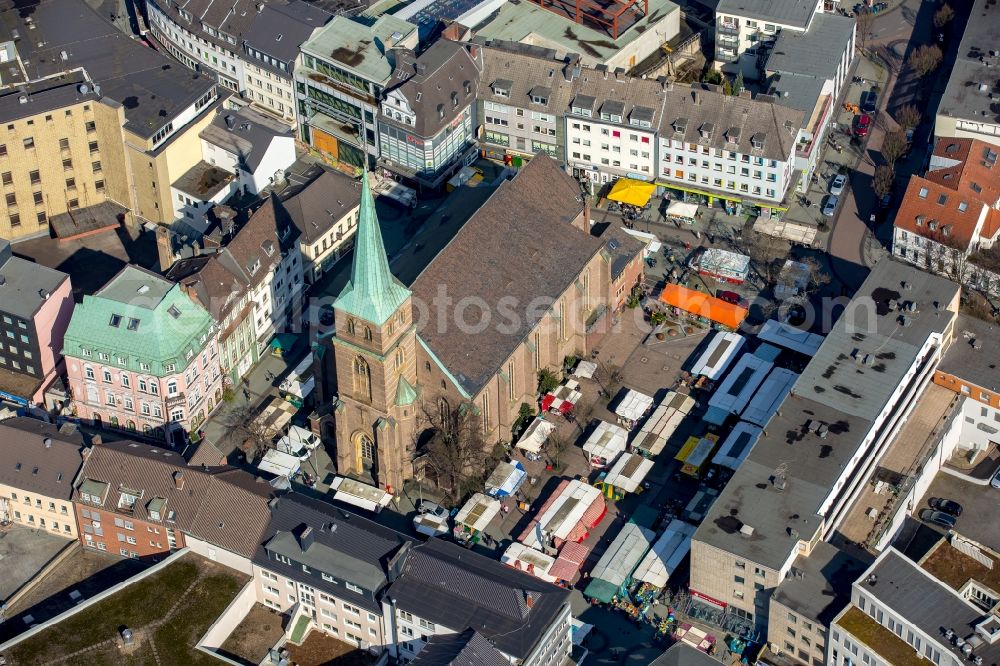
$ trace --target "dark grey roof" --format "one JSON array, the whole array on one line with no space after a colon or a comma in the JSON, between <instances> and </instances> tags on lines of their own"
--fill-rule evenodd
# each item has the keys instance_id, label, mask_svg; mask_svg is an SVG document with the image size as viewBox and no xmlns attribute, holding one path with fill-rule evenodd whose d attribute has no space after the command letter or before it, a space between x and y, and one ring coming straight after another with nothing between
<instances>
[{"instance_id":1,"label":"dark grey roof","mask_svg":"<svg viewBox=\"0 0 1000 666\"><path fill-rule=\"evenodd\" d=\"M620 116L624 113L625 107L624 103L616 100L607 100L602 103L600 111L603 114L619 115Z\"/></svg>"},{"instance_id":2,"label":"dark grey roof","mask_svg":"<svg viewBox=\"0 0 1000 666\"><path fill-rule=\"evenodd\" d=\"M406 99L416 115L413 126L403 124L382 113L381 118L426 138L433 137L462 113L465 108L475 102L480 71L480 64L473 59L464 45L442 38L433 43L427 50L414 58L412 52L407 50L397 50L397 63L386 90L387 94L397 89Z\"/></svg>"},{"instance_id":3,"label":"dark grey roof","mask_svg":"<svg viewBox=\"0 0 1000 666\"><path fill-rule=\"evenodd\" d=\"M677 642L669 648L666 652L651 663L650 666L718 666L720 662L716 659L697 649L682 642Z\"/></svg>"},{"instance_id":4,"label":"dark grey roof","mask_svg":"<svg viewBox=\"0 0 1000 666\"><path fill-rule=\"evenodd\" d=\"M893 548L889 548L870 570L876 581L873 585L867 580L856 583L867 593L878 599L896 614L934 640L943 653L949 654L958 662L966 661L961 652L944 639L942 628L951 629L961 638L966 638L974 632L974 626L988 614L971 603L965 601L953 590ZM1000 664L1000 642L991 644L986 640L975 651L975 656L981 656L984 664ZM877 652L878 646L871 646Z\"/></svg>"},{"instance_id":5,"label":"dark grey roof","mask_svg":"<svg viewBox=\"0 0 1000 666\"><path fill-rule=\"evenodd\" d=\"M812 0L721 0L716 8L716 15L721 14L734 15L764 22L771 22L805 29L813 18L815 14L816 2Z\"/></svg>"},{"instance_id":6,"label":"dark grey roof","mask_svg":"<svg viewBox=\"0 0 1000 666\"><path fill-rule=\"evenodd\" d=\"M987 390L996 391L1000 390L1000 373L997 369L1000 365L1000 347L996 344L1000 330L997 325L966 315L960 315L955 326L955 339L945 354L938 367L941 372L951 374Z\"/></svg>"},{"instance_id":7,"label":"dark grey roof","mask_svg":"<svg viewBox=\"0 0 1000 666\"><path fill-rule=\"evenodd\" d=\"M866 568L863 562L826 542L820 541L813 548L809 556L800 556L793 562L790 572L775 590L772 600L807 618L828 626L842 609L849 603L852 584L859 578Z\"/></svg>"},{"instance_id":8,"label":"dark grey roof","mask_svg":"<svg viewBox=\"0 0 1000 666\"><path fill-rule=\"evenodd\" d=\"M176 180L171 186L191 196L197 201L208 201L235 179L234 175L223 169L202 160L198 162Z\"/></svg>"},{"instance_id":9,"label":"dark grey roof","mask_svg":"<svg viewBox=\"0 0 1000 666\"><path fill-rule=\"evenodd\" d=\"M632 260L641 253L644 247L644 243L636 237L626 233L622 227L613 224L601 234L601 238L605 241L604 250L610 257L610 274L613 280L617 280L621 274Z\"/></svg>"},{"instance_id":10,"label":"dark grey roof","mask_svg":"<svg viewBox=\"0 0 1000 666\"><path fill-rule=\"evenodd\" d=\"M237 156L246 171L255 172L274 138L293 138L293 133L290 127L249 107L238 110L219 109L213 121L198 135L203 139Z\"/></svg>"},{"instance_id":11,"label":"dark grey roof","mask_svg":"<svg viewBox=\"0 0 1000 666\"><path fill-rule=\"evenodd\" d=\"M287 5L275 4L266 4L257 18L246 32L243 39L247 45L286 63L293 63L299 52L299 46L310 37L314 29L324 26L333 18L331 14L304 2L299 1ZM254 62L271 69L268 63L254 59ZM286 78L291 77L291 72L278 70Z\"/></svg>"},{"instance_id":12,"label":"dark grey roof","mask_svg":"<svg viewBox=\"0 0 1000 666\"><path fill-rule=\"evenodd\" d=\"M0 442L4 451L0 465L0 483L13 488L54 498L68 500L72 498L74 481L83 463L84 440L80 434L65 434L55 426L35 419L19 417L3 421L0 425Z\"/></svg>"},{"instance_id":13,"label":"dark grey roof","mask_svg":"<svg viewBox=\"0 0 1000 666\"><path fill-rule=\"evenodd\" d=\"M377 611L378 603L375 596L388 582L390 561L402 548L413 542L411 538L344 509L298 494L284 495L272 503L270 521L263 534L262 543L253 558L255 563L286 576L342 596L343 585L323 580L320 573L324 572L339 580L352 582L373 594L358 595L357 601L368 609ZM312 527L313 543L304 553L298 540L305 526ZM290 566L269 557L268 551L282 554L294 561ZM307 575L301 567L304 562L315 570Z\"/></svg>"},{"instance_id":14,"label":"dark grey roof","mask_svg":"<svg viewBox=\"0 0 1000 666\"><path fill-rule=\"evenodd\" d=\"M470 628L466 631L452 634L432 636L411 663L415 666L509 666L510 661L481 634Z\"/></svg>"},{"instance_id":15,"label":"dark grey roof","mask_svg":"<svg viewBox=\"0 0 1000 666\"><path fill-rule=\"evenodd\" d=\"M873 427L874 422L904 378L928 336L941 335L954 313L942 310L952 305L959 288L957 284L888 258L879 261L798 379L789 394L765 426L763 434L743 464L723 490L693 538L772 569L780 569L802 538L812 538L822 521L817 513ZM908 314L908 325L901 325L902 312L889 310L891 301L917 303L917 312ZM783 491L770 483L778 469L783 468L786 481ZM826 426L826 435L808 426L810 422ZM749 538L739 531L744 525L754 528ZM934 303L943 309L937 314Z\"/></svg>"},{"instance_id":16,"label":"dark grey roof","mask_svg":"<svg viewBox=\"0 0 1000 666\"><path fill-rule=\"evenodd\" d=\"M630 119L650 122L654 119L655 110L651 108L639 106L635 106L630 113Z\"/></svg>"},{"instance_id":17,"label":"dark grey roof","mask_svg":"<svg viewBox=\"0 0 1000 666\"><path fill-rule=\"evenodd\" d=\"M498 90L510 91L511 87L513 86L513 82L509 79L499 78L495 79L491 87Z\"/></svg>"},{"instance_id":18,"label":"dark grey roof","mask_svg":"<svg viewBox=\"0 0 1000 666\"><path fill-rule=\"evenodd\" d=\"M838 66L853 37L855 23L854 19L831 13L820 13L812 21L809 30L803 33L786 30L780 32L767 60L766 71L790 72L832 79L836 76Z\"/></svg>"},{"instance_id":19,"label":"dark grey roof","mask_svg":"<svg viewBox=\"0 0 1000 666\"><path fill-rule=\"evenodd\" d=\"M552 91L550 87L544 86L539 86L535 85L537 86L532 87L528 94L532 97L542 98L547 100L551 94Z\"/></svg>"},{"instance_id":20,"label":"dark grey roof","mask_svg":"<svg viewBox=\"0 0 1000 666\"><path fill-rule=\"evenodd\" d=\"M282 204L294 224L300 231L305 242L310 244L325 235L335 223L360 204L360 181L333 169L323 168L318 175L302 188L284 198Z\"/></svg>"},{"instance_id":21,"label":"dark grey roof","mask_svg":"<svg viewBox=\"0 0 1000 666\"><path fill-rule=\"evenodd\" d=\"M938 114L948 117L992 124L999 122L995 105L997 69L1000 64L1000 59L990 54L1000 42L1000 8L991 0L975 0L959 47L946 88L938 107ZM988 90L980 92L978 85L986 83Z\"/></svg>"},{"instance_id":22,"label":"dark grey roof","mask_svg":"<svg viewBox=\"0 0 1000 666\"><path fill-rule=\"evenodd\" d=\"M575 65L574 56L560 58L552 51L510 42L491 42L481 49L483 66L482 78L483 84L478 93L480 100L497 102L518 107L549 111L559 114L568 106L572 93L572 78ZM536 90L547 90L546 105L542 106L533 102L530 94ZM505 89L510 93L503 97L494 95L494 88Z\"/></svg>"},{"instance_id":23,"label":"dark grey roof","mask_svg":"<svg viewBox=\"0 0 1000 666\"><path fill-rule=\"evenodd\" d=\"M596 98L591 95L577 93L572 100L572 106L583 109L588 109L593 110L594 106L596 103Z\"/></svg>"},{"instance_id":24,"label":"dark grey roof","mask_svg":"<svg viewBox=\"0 0 1000 666\"><path fill-rule=\"evenodd\" d=\"M86 93L81 93L79 85L88 81L84 73L77 71L68 74L57 81L48 79L5 88L0 93L0 120L11 120L28 115L35 115L85 101L96 101L100 98L91 90ZM23 80L16 67L9 65L6 72L0 71L0 75L5 75L7 83L14 83ZM27 99L26 103L21 104L22 95Z\"/></svg>"},{"instance_id":25,"label":"dark grey roof","mask_svg":"<svg viewBox=\"0 0 1000 666\"><path fill-rule=\"evenodd\" d=\"M10 243L4 239L0 239L0 310L7 313L30 321L49 295L53 293L69 276L62 272L13 255Z\"/></svg>"},{"instance_id":26,"label":"dark grey roof","mask_svg":"<svg viewBox=\"0 0 1000 666\"><path fill-rule=\"evenodd\" d=\"M518 659L527 657L547 630L562 612L569 599L569 591L544 582L533 576L470 552L455 544L436 539L431 539L410 550L398 578L391 585L388 593L398 608L452 630L460 632L473 627L501 651Z\"/></svg>"},{"instance_id":27,"label":"dark grey roof","mask_svg":"<svg viewBox=\"0 0 1000 666\"><path fill-rule=\"evenodd\" d=\"M0 42L13 39L15 29L21 37L15 42L21 62L30 62L30 76L34 79L57 74L79 67L84 67L92 81L101 87L101 94L125 106L126 128L147 139L171 121L176 113L192 105L215 86L214 77L198 75L119 31L84 2L60 0L41 0L34 2L3 0L0 4ZM30 101L18 108L18 115L36 113ZM26 21L29 17L32 23L30 29Z\"/></svg>"},{"instance_id":28,"label":"dark grey roof","mask_svg":"<svg viewBox=\"0 0 1000 666\"><path fill-rule=\"evenodd\" d=\"M775 97L781 106L802 111L800 126L808 122L823 92L825 82L822 78L794 73L784 73L778 72L769 78L768 93Z\"/></svg>"},{"instance_id":29,"label":"dark grey roof","mask_svg":"<svg viewBox=\"0 0 1000 666\"><path fill-rule=\"evenodd\" d=\"M414 297L428 304L441 302L435 297L441 287L488 304L494 322L507 321L506 299L514 299L518 327L489 325L484 331L475 333L467 327L425 325L418 334L469 395L476 395L536 325L542 313L533 305L539 298L556 300L573 282L603 244L601 240L571 225L584 211L579 184L544 153L539 153L511 181L504 181L410 286ZM440 312L453 322L453 312Z\"/></svg>"}]
</instances>

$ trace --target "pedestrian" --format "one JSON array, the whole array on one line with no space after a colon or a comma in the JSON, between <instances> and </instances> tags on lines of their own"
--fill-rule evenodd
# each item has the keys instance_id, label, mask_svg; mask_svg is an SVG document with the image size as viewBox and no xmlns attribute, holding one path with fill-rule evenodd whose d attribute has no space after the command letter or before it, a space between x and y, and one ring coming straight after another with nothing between
<instances>
[{"instance_id":1,"label":"pedestrian","mask_svg":"<svg viewBox=\"0 0 1000 666\"><path fill-rule=\"evenodd\" d=\"M243 390L244 397L246 401L249 401L250 397L250 395L249 391L245 388Z\"/></svg>"}]
</instances>

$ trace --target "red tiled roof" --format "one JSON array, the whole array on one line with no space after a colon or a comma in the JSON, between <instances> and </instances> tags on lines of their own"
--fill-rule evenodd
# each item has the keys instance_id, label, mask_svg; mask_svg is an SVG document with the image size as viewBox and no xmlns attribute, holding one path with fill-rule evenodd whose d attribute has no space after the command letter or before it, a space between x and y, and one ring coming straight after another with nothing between
<instances>
[{"instance_id":1,"label":"red tiled roof","mask_svg":"<svg viewBox=\"0 0 1000 666\"><path fill-rule=\"evenodd\" d=\"M992 207L1000 198L1000 167L996 163L997 147L978 140L943 138L938 140L933 153L933 162L942 163L954 162L954 164L929 171L925 174L926 178L963 196L973 198Z\"/></svg>"},{"instance_id":2,"label":"red tiled roof","mask_svg":"<svg viewBox=\"0 0 1000 666\"><path fill-rule=\"evenodd\" d=\"M895 219L895 227L967 250L976 233L976 229L984 204L976 199L961 196L952 189L923 177L913 176L909 182Z\"/></svg>"}]
</instances>

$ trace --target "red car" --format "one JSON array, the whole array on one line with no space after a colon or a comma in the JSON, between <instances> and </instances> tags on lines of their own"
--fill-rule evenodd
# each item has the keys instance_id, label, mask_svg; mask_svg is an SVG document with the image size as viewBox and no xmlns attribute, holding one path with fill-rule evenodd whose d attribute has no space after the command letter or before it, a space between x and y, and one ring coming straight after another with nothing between
<instances>
[{"instance_id":1,"label":"red car","mask_svg":"<svg viewBox=\"0 0 1000 666\"><path fill-rule=\"evenodd\" d=\"M855 125L855 135L860 138L867 137L871 123L871 117L867 114L861 114L857 119Z\"/></svg>"},{"instance_id":2,"label":"red car","mask_svg":"<svg viewBox=\"0 0 1000 666\"><path fill-rule=\"evenodd\" d=\"M717 294L717 298L724 301L735 305L739 305L742 300L741 296L737 293L732 291L722 291L720 290Z\"/></svg>"}]
</instances>

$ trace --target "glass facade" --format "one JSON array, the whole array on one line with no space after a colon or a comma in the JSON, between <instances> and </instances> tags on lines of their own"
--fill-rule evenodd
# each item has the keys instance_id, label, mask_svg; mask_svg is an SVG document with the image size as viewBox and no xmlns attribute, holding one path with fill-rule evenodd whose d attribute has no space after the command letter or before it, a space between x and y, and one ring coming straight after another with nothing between
<instances>
[{"instance_id":1,"label":"glass facade","mask_svg":"<svg viewBox=\"0 0 1000 666\"><path fill-rule=\"evenodd\" d=\"M386 123L380 123L379 130L381 154L382 158L424 176L431 175L447 165L468 147L472 139L471 122L471 108L466 107L459 116L433 138L426 140L405 129Z\"/></svg>"}]
</instances>

